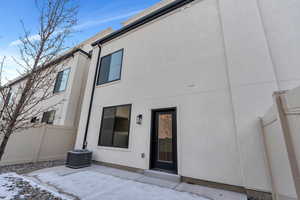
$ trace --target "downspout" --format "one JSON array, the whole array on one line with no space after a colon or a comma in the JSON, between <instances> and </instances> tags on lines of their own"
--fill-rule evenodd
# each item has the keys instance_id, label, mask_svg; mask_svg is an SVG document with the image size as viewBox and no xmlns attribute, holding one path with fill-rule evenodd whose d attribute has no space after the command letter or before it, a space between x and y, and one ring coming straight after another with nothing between
<instances>
[{"instance_id":1,"label":"downspout","mask_svg":"<svg viewBox=\"0 0 300 200\"><path fill-rule=\"evenodd\" d=\"M84 138L83 143L83 144L82 148L85 149L87 148L87 138L89 126L90 121L90 117L92 109L93 99L94 99L95 87L96 84L98 71L100 58L101 52L101 44L98 44L99 50L97 63L95 72L94 76L92 92L89 106L87 121L86 125Z\"/></svg>"}]
</instances>

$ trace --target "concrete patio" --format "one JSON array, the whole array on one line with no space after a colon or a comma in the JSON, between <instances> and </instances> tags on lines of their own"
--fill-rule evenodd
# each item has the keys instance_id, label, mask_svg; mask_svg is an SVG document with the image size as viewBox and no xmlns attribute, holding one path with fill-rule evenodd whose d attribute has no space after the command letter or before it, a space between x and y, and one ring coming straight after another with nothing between
<instances>
[{"instance_id":1,"label":"concrete patio","mask_svg":"<svg viewBox=\"0 0 300 200\"><path fill-rule=\"evenodd\" d=\"M125 199L134 200L207 200L247 200L246 195L238 193L216 189L183 183L180 183L176 176L166 176L158 174L147 173L136 173L117 169L98 165L91 165L93 166L81 169L72 169L62 166L44 169L33 172L25 175L27 178L39 184L65 196L71 199L98 200L100 199L107 200L121 200Z\"/></svg>"}]
</instances>

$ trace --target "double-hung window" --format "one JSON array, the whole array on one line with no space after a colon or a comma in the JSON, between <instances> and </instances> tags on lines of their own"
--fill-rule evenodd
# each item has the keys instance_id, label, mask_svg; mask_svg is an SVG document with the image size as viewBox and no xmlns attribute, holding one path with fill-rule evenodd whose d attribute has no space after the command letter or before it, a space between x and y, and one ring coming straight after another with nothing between
<instances>
[{"instance_id":1,"label":"double-hung window","mask_svg":"<svg viewBox=\"0 0 300 200\"><path fill-rule=\"evenodd\" d=\"M124 148L128 148L129 134L130 125L131 105L123 105L119 106L109 107L103 108L101 127L98 145L101 146L115 147Z\"/></svg>"},{"instance_id":2,"label":"double-hung window","mask_svg":"<svg viewBox=\"0 0 300 200\"><path fill-rule=\"evenodd\" d=\"M54 88L54 93L58 93L66 90L68 80L70 71L70 68L69 68L67 69L66 69L62 71L58 72Z\"/></svg>"},{"instance_id":3,"label":"double-hung window","mask_svg":"<svg viewBox=\"0 0 300 200\"><path fill-rule=\"evenodd\" d=\"M111 82L116 81L121 79L121 74L123 55L123 49L108 55L101 58L100 65L100 69L98 73L98 76L97 85L99 85Z\"/></svg>"}]
</instances>

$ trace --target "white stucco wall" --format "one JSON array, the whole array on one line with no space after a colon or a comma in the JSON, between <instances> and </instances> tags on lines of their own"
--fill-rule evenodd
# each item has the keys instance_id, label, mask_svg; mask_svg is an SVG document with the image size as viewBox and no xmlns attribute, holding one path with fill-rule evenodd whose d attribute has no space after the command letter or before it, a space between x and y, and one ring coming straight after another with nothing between
<instances>
[{"instance_id":1,"label":"white stucco wall","mask_svg":"<svg viewBox=\"0 0 300 200\"><path fill-rule=\"evenodd\" d=\"M124 48L124 56L121 80L105 85L96 87L95 92L88 135L88 148L94 151L94 159L101 161L145 169L149 169L150 125L151 109L177 106L178 112L178 141L179 175L223 183L241 186L251 189L266 191L270 191L270 184L261 134L257 116L262 116L272 103L272 93L280 88L292 87L296 83L293 76L278 77L278 69L286 72L280 74L300 74L300 69L295 67L298 61L296 57L287 56L291 52L296 52L298 47L290 47L287 43L281 44L278 38L293 35L294 40L299 40L290 27L286 34L279 30L287 25L283 22L278 24L270 18L273 14L270 1L203 0L194 2L191 6L187 6L171 14L144 26L106 44L102 48L101 57L118 50ZM97 146L103 107L124 104L132 103L132 115L130 133L129 149L121 149L102 147ZM99 49L95 46L91 63L79 126L76 147L81 149L84 135L89 104ZM287 13L290 6L284 6L280 10L280 5L284 3L277 0L273 2L284 17L293 19L293 25L297 24L296 17L296 10L292 9L293 14ZM282 64L286 57L293 58L293 68ZM141 126L135 124L135 119L138 114L143 114L143 122ZM274 35L270 36L270 30L282 25L283 26L273 31ZM274 59L276 51L280 58ZM146 157L141 159L141 153L145 153ZM297 5L297 1L292 2Z\"/></svg>"},{"instance_id":2,"label":"white stucco wall","mask_svg":"<svg viewBox=\"0 0 300 200\"><path fill-rule=\"evenodd\" d=\"M263 146L257 116L261 116L268 108L272 103L272 92L278 89L272 61L260 17L256 1L246 1L224 0L220 1L220 11L222 19L227 60L228 60L229 76L232 92L233 106L237 133L237 137L239 142L244 183L247 188L258 189L269 191L270 187L266 167Z\"/></svg>"},{"instance_id":3,"label":"white stucco wall","mask_svg":"<svg viewBox=\"0 0 300 200\"><path fill-rule=\"evenodd\" d=\"M124 56L122 72L122 80L108 85L96 87L88 138L89 148L94 150L94 158L97 160L146 169L149 165L150 123L151 109L176 106L178 110L178 135L179 175L235 185L242 185L242 177L240 171L239 158L229 91L224 49L217 5L215 0L200 2L191 7L167 17L128 35L105 45L102 49L101 55L105 55L124 47ZM129 149L127 150L102 147L97 147L100 125L101 113L104 106L118 105L132 103L132 118ZM135 116L143 113L143 126L135 125ZM78 138L83 138L84 124L80 129ZM93 57L91 66L95 67L97 59ZM93 79L94 70L91 70L89 79ZM146 158L142 159L140 153L146 153ZM76 146L81 148L82 140ZM188 35L184 39L182 35Z\"/></svg>"},{"instance_id":4,"label":"white stucco wall","mask_svg":"<svg viewBox=\"0 0 300 200\"><path fill-rule=\"evenodd\" d=\"M290 89L300 86L300 72L299 68L300 64L300 56L299 58L300 46L300 2L296 0L258 0L258 5L261 15L262 20L264 25L264 29L266 34L270 49L271 54L274 64L274 68L278 79L279 85L279 89L283 90Z\"/></svg>"}]
</instances>

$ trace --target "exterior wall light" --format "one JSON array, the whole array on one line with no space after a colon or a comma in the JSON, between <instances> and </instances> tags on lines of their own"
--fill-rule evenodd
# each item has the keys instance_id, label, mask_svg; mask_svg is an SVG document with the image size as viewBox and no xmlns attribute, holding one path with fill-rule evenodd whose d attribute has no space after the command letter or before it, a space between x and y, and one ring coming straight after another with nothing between
<instances>
[{"instance_id":1,"label":"exterior wall light","mask_svg":"<svg viewBox=\"0 0 300 200\"><path fill-rule=\"evenodd\" d=\"M137 115L136 120L136 124L141 125L142 123L142 118L143 118L142 114L138 114L140 115Z\"/></svg>"}]
</instances>

